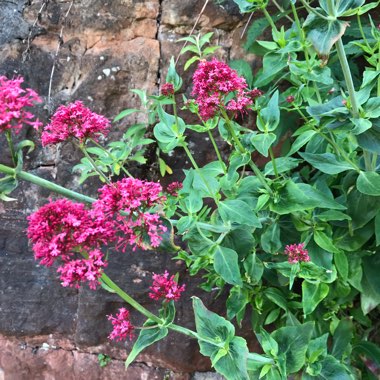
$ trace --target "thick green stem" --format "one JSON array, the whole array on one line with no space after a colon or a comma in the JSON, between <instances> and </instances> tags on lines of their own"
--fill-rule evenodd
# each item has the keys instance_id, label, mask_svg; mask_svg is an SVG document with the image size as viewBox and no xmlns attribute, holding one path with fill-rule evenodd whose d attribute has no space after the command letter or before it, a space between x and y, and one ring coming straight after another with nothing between
<instances>
[{"instance_id":1,"label":"thick green stem","mask_svg":"<svg viewBox=\"0 0 380 380\"><path fill-rule=\"evenodd\" d=\"M110 184L111 183L107 176L98 168L95 162L86 150L85 146L82 144L78 144L79 147L82 152L88 160L93 168L100 177L108 184Z\"/></svg>"},{"instance_id":2,"label":"thick green stem","mask_svg":"<svg viewBox=\"0 0 380 380\"><path fill-rule=\"evenodd\" d=\"M43 187L68 198L76 200L85 203L92 203L96 201L96 199L87 196L67 189L54 183L34 175L23 171L18 172L13 168L0 164L0 172L10 175L12 175L19 179L21 179L35 184L39 186Z\"/></svg>"},{"instance_id":3,"label":"thick green stem","mask_svg":"<svg viewBox=\"0 0 380 380\"><path fill-rule=\"evenodd\" d=\"M243 154L248 154L250 155L243 146L235 133L233 126L231 125L231 121L228 116L225 110L221 109L221 112L224 119L226 123L227 128L233 139L239 151ZM253 163L252 159L250 159L249 165L262 184L269 194L273 194L273 193L266 180L264 176L261 172L259 168Z\"/></svg>"},{"instance_id":4,"label":"thick green stem","mask_svg":"<svg viewBox=\"0 0 380 380\"><path fill-rule=\"evenodd\" d=\"M11 132L8 128L5 133L8 144L10 151L11 156L13 164L16 168L17 165L17 159L15 151L11 134Z\"/></svg>"},{"instance_id":5,"label":"thick green stem","mask_svg":"<svg viewBox=\"0 0 380 380\"><path fill-rule=\"evenodd\" d=\"M357 101L353 82L350 69L344 49L343 43L340 38L336 43L337 52L342 69L347 87L350 99L352 110L352 114L354 118L359 118L359 110Z\"/></svg>"},{"instance_id":6,"label":"thick green stem","mask_svg":"<svg viewBox=\"0 0 380 380\"><path fill-rule=\"evenodd\" d=\"M109 287L120 297L131 306L142 314L146 316L148 318L161 325L163 321L158 317L145 308L126 293L104 273L103 273L101 277L101 280Z\"/></svg>"}]
</instances>

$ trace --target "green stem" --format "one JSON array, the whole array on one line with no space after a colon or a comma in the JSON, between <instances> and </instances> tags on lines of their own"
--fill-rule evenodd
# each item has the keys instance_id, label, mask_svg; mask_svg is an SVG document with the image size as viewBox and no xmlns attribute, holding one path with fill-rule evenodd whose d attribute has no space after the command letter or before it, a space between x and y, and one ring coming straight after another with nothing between
<instances>
[{"instance_id":1,"label":"green stem","mask_svg":"<svg viewBox=\"0 0 380 380\"><path fill-rule=\"evenodd\" d=\"M158 317L145 308L126 293L104 273L103 273L101 277L101 280L109 287L120 297L131 306L142 314L146 316L148 318L161 325L163 321Z\"/></svg>"},{"instance_id":2,"label":"green stem","mask_svg":"<svg viewBox=\"0 0 380 380\"><path fill-rule=\"evenodd\" d=\"M17 159L16 155L12 138L11 133L11 132L8 128L5 133L8 144L10 151L11 156L13 164L16 168L17 165Z\"/></svg>"},{"instance_id":3,"label":"green stem","mask_svg":"<svg viewBox=\"0 0 380 380\"><path fill-rule=\"evenodd\" d=\"M199 176L200 176L206 187L209 192L210 195L218 206L219 202L215 195L213 195L211 188L210 188L208 183L201 171L194 158L191 152L188 148L186 143L185 142L180 146L182 146L186 153L192 165L195 169Z\"/></svg>"},{"instance_id":4,"label":"green stem","mask_svg":"<svg viewBox=\"0 0 380 380\"><path fill-rule=\"evenodd\" d=\"M100 144L96 142L96 141L90 138L89 140L96 146L104 151L114 162L118 162L118 159L111 153ZM121 168L126 175L132 178L133 178L132 174L126 169L125 170L124 166L121 166Z\"/></svg>"},{"instance_id":5,"label":"green stem","mask_svg":"<svg viewBox=\"0 0 380 380\"><path fill-rule=\"evenodd\" d=\"M224 162L223 161L219 150L215 140L210 130L207 130L208 134L213 146L219 162L220 162L221 166L222 167L224 172L226 173L225 166Z\"/></svg>"},{"instance_id":6,"label":"green stem","mask_svg":"<svg viewBox=\"0 0 380 380\"><path fill-rule=\"evenodd\" d=\"M275 158L272 147L270 147L269 150L269 152L271 160L273 167L274 173L276 178L280 177L279 176L277 168L277 164L276 163Z\"/></svg>"},{"instance_id":7,"label":"green stem","mask_svg":"<svg viewBox=\"0 0 380 380\"><path fill-rule=\"evenodd\" d=\"M365 35L362 27L361 19L359 13L357 15L357 19L360 32L363 39L368 48L368 49L372 49L371 48Z\"/></svg>"},{"instance_id":8,"label":"green stem","mask_svg":"<svg viewBox=\"0 0 380 380\"><path fill-rule=\"evenodd\" d=\"M96 199L87 196L67 189L63 187L44 179L29 173L22 171L18 172L13 168L0 164L0 172L10 175L12 175L19 179L21 179L33 183L37 185L48 189L54 192L64 196L68 198L73 199L85 203L92 203L96 201Z\"/></svg>"},{"instance_id":9,"label":"green stem","mask_svg":"<svg viewBox=\"0 0 380 380\"><path fill-rule=\"evenodd\" d=\"M224 119L226 123L227 128L233 139L239 151L243 154L248 154L250 155L243 146L235 133L233 126L231 125L231 121L228 116L225 110L221 108L221 112ZM254 163L251 158L249 164L251 168L262 184L269 194L273 194L273 192L267 183L267 182L264 176L261 172L260 170Z\"/></svg>"},{"instance_id":10,"label":"green stem","mask_svg":"<svg viewBox=\"0 0 380 380\"><path fill-rule=\"evenodd\" d=\"M100 279L120 297L127 303L131 306L136 310L145 316L149 319L155 322L161 327L164 321L159 318L159 317L152 313L125 292L114 282L104 273L103 273ZM197 339L199 338L197 334L193 331L187 328L175 324L171 324L167 326L170 329L191 337Z\"/></svg>"},{"instance_id":11,"label":"green stem","mask_svg":"<svg viewBox=\"0 0 380 380\"><path fill-rule=\"evenodd\" d=\"M263 8L262 10L264 14L265 17L272 28L275 32L278 32L277 28L270 15L266 9L267 8Z\"/></svg>"},{"instance_id":12,"label":"green stem","mask_svg":"<svg viewBox=\"0 0 380 380\"><path fill-rule=\"evenodd\" d=\"M323 15L313 8L309 6L309 5L305 0L301 0L301 2L309 12L313 13L317 16L327 21L329 21L331 20L327 17Z\"/></svg>"},{"instance_id":13,"label":"green stem","mask_svg":"<svg viewBox=\"0 0 380 380\"><path fill-rule=\"evenodd\" d=\"M79 147L82 152L88 160L93 168L100 177L103 178L106 183L109 184L111 183L107 176L98 168L95 162L86 150L85 146L82 144L78 144Z\"/></svg>"}]
</instances>

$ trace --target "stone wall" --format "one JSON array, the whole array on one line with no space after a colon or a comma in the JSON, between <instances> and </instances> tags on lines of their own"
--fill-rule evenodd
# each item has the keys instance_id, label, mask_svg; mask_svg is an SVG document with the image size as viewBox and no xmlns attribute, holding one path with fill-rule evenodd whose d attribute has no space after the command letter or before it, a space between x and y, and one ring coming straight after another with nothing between
<instances>
[{"instance_id":1,"label":"stone wall","mask_svg":"<svg viewBox=\"0 0 380 380\"><path fill-rule=\"evenodd\" d=\"M145 89L152 94L158 94L170 56L178 54L182 44L174 42L189 33L204 3L200 0L78 0L73 2L62 0L48 1L0 0L0 75L23 75L28 87L34 88L44 99L44 105L37 109L40 118L45 122L59 104L79 99L95 111L112 118L124 108L139 107L138 98L128 90L135 88ZM115 345L107 342L110 325L105 316L123 305L118 298L102 290L94 292L84 288L80 290L61 288L56 272L39 266L34 260L25 235L26 216L43 204L53 194L28 183L22 183L12 196L18 201L0 204L0 379L10 380L39 379L188 379L191 372L208 370L209 362L198 353L196 342L171 333L168 338L147 349L126 374L122 361L131 347L130 343ZM178 307L178 322L191 328L193 323L190 295L201 294L195 289L199 280L189 277L183 264L162 253L136 251L115 255L108 270L109 275L148 309L155 311L156 307L146 296L153 272L161 273L165 267L172 272L180 271L181 279L188 285L185 297ZM26 168L33 173L89 195L94 195L96 187L93 182L78 185L78 175L71 173L71 167L81 157L69 142L56 148L38 149L30 155ZM225 60L242 56L240 34L245 22L231 1L224 1L222 6L210 0L196 30L214 31L217 44L222 46L220 54ZM154 153L148 166L134 169L141 177L159 180ZM181 176L182 168L188 164L180 153L167 159L175 174L169 181ZM195 155L202 162L209 158L209 148L200 141L196 141ZM116 137L138 118L132 116L116 126L110 137ZM0 136L0 163L10 164L4 136ZM97 353L109 354L114 360L102 370L97 363ZM19 137L38 141L38 135L30 129L24 129ZM210 294L202 297L214 311L222 310ZM191 88L191 70L187 74L183 91L189 95ZM140 325L144 322L138 314L131 314L135 324Z\"/></svg>"}]
</instances>

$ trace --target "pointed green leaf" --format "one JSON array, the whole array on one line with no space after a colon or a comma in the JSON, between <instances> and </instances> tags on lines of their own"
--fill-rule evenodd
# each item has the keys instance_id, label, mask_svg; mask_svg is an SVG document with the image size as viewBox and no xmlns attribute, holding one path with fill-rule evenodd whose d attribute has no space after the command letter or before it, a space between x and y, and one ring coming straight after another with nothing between
<instances>
[{"instance_id":1,"label":"pointed green leaf","mask_svg":"<svg viewBox=\"0 0 380 380\"><path fill-rule=\"evenodd\" d=\"M214 258L214 268L217 273L228 283L234 285L242 286L242 282L240 272L238 261L238 256L236 252L232 249L220 246L217 246L215 251Z\"/></svg>"}]
</instances>

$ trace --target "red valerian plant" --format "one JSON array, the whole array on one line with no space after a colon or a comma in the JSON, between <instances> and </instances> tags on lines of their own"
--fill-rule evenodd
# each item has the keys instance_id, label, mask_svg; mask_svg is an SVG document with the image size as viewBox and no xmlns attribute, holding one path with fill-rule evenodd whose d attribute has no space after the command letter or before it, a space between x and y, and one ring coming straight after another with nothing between
<instances>
[{"instance_id":1,"label":"red valerian plant","mask_svg":"<svg viewBox=\"0 0 380 380\"><path fill-rule=\"evenodd\" d=\"M177 301L181 298L181 294L185 289L185 285L179 286L177 281L175 280L175 276L173 275L169 277L168 271L165 271L163 275L157 274L153 274L153 283L150 288L151 292L149 293L149 297L155 300L163 299L167 302L172 301L170 300Z\"/></svg>"},{"instance_id":2,"label":"red valerian plant","mask_svg":"<svg viewBox=\"0 0 380 380\"><path fill-rule=\"evenodd\" d=\"M33 107L36 103L40 103L42 100L34 90L30 89L22 89L21 84L25 81L21 76L14 79L8 79L4 76L0 76L0 132L3 132L7 130L14 130L16 135L24 125L29 125L36 129L43 125L35 116L35 115L26 109L26 107Z\"/></svg>"},{"instance_id":3,"label":"red valerian plant","mask_svg":"<svg viewBox=\"0 0 380 380\"><path fill-rule=\"evenodd\" d=\"M77 101L68 105L63 105L58 108L51 119L51 123L44 127L42 134L42 142L43 146L60 143L72 138L77 138L81 144L87 139L92 139L98 141L99 137L107 135L111 124L107 118L92 111L86 107L84 105L81 101Z\"/></svg>"},{"instance_id":4,"label":"red valerian plant","mask_svg":"<svg viewBox=\"0 0 380 380\"><path fill-rule=\"evenodd\" d=\"M72 136L85 156L79 166L84 179L96 175L105 184L94 199L61 187L22 170L22 142L14 157L14 168L0 164L0 171L7 176L0 181L0 196L10 193L20 179L28 180L65 196L90 205L86 207L67 201L50 202L30 217L28 234L37 259L47 267L58 261L63 286L78 286L85 282L93 289L100 283L103 289L115 294L147 318L142 327L134 327L125 308L109 318L114 328L109 338L118 341L134 337L134 330L141 330L127 360L127 366L146 347L163 338L172 330L198 340L201 353L210 357L214 368L228 380L284 380L294 376L308 380L333 377L341 379L372 378L368 358L380 369L379 348L374 344L380 301L379 268L380 226L380 134L379 32L373 23L364 31L359 18L374 6L363 1L339 2L328 0L316 9L301 1L310 12L303 26L292 1L286 14L294 19L293 27L278 29L266 9L267 2L238 0L242 10L262 11L272 31L273 41L260 41L260 55L264 50L263 69L254 75L248 63L232 61L231 67L217 59L203 60L215 49L203 47L213 34L185 38L188 44L181 51L195 53L184 66L200 61L194 77L193 99L184 98L182 112L200 116L197 124L187 125L178 112L177 96L183 83L172 59L161 96L149 96L142 91L136 90L157 141L161 172L169 172L160 153L169 153L178 148L184 150L193 167L185 170L183 183L169 185L165 197L160 184L135 179L125 167L127 159L143 146L152 142L138 124L128 128L121 141L111 142L106 149L97 139L108 130L101 117L85 118L93 113L80 103L61 109L62 115L50 124L51 139L58 142ZM104 252L110 243L124 251L127 245L171 253L186 264L191 275L202 274L202 290L226 294L225 318L207 310L198 297L193 297L196 332L175 324L176 303L186 289L169 271L155 275L146 296L163 302L157 315L146 309L105 274L108 256ZM341 36L347 26L346 19L354 13L357 17L362 40L346 45L355 55L362 54L355 87ZM201 167L188 146L188 129L206 134L215 152L215 160ZM235 335L234 321L238 326L249 320L262 349L259 353L249 352L247 340ZM231 118L248 111L257 123L251 128ZM214 138L216 133L230 150L222 155ZM254 159L258 154L268 158L266 165L258 166ZM281 141L283 157L276 157L273 147ZM114 119L119 120L137 110L128 108ZM252 50L258 51L256 38ZM334 65L327 59L331 53ZM181 246L174 245L181 238ZM368 64L363 72L365 58Z\"/></svg>"}]
</instances>

